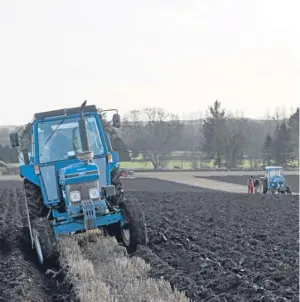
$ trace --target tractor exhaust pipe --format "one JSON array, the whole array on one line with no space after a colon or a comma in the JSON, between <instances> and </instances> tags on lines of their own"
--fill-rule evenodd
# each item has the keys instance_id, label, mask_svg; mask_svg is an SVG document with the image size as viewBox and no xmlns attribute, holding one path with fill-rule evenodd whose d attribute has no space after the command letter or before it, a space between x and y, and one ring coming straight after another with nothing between
<instances>
[{"instance_id":1,"label":"tractor exhaust pipe","mask_svg":"<svg viewBox=\"0 0 300 302\"><path fill-rule=\"evenodd\" d=\"M84 109L86 105L87 101L85 100L81 106L80 109L80 114L79 127L80 137L82 148L82 152L76 155L79 160L82 160L87 163L89 161L93 159L93 153L94 152L90 151L89 146L88 136L86 124L84 117Z\"/></svg>"}]
</instances>

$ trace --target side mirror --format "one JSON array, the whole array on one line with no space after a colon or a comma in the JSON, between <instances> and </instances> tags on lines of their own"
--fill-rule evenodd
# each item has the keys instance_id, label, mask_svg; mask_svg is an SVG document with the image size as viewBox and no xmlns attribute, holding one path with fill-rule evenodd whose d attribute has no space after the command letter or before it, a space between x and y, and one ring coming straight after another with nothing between
<instances>
[{"instance_id":1,"label":"side mirror","mask_svg":"<svg viewBox=\"0 0 300 302\"><path fill-rule=\"evenodd\" d=\"M12 133L10 134L10 138L11 146L12 148L20 146L19 142L19 138L18 133Z\"/></svg>"},{"instance_id":2,"label":"side mirror","mask_svg":"<svg viewBox=\"0 0 300 302\"><path fill-rule=\"evenodd\" d=\"M120 115L116 113L116 114L113 115L113 119L112 121L113 127L118 128L120 128L121 118L120 120Z\"/></svg>"}]
</instances>

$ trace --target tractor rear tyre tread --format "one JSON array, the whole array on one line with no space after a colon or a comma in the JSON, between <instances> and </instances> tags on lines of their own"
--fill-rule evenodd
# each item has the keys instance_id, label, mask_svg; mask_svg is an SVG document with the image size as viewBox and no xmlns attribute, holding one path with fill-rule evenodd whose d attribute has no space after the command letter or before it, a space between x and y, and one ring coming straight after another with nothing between
<instances>
[{"instance_id":1,"label":"tractor rear tyre tread","mask_svg":"<svg viewBox=\"0 0 300 302\"><path fill-rule=\"evenodd\" d=\"M116 194L115 196L111 196L111 198L110 198L113 205L117 205L121 203L122 202L124 197L123 184L120 178L120 171L117 169L113 169L113 170L111 173L111 184L115 186Z\"/></svg>"},{"instance_id":2,"label":"tractor rear tyre tread","mask_svg":"<svg viewBox=\"0 0 300 302\"><path fill-rule=\"evenodd\" d=\"M32 220L36 218L45 216L46 212L46 208L43 202L43 199L40 188L31 182L25 179L24 182L24 194L25 192L27 202L30 220Z\"/></svg>"},{"instance_id":3,"label":"tractor rear tyre tread","mask_svg":"<svg viewBox=\"0 0 300 302\"><path fill-rule=\"evenodd\" d=\"M49 221L46 216L41 218L37 218L32 221L32 229L34 229L37 231L42 250L44 259L44 264L46 264L56 259L57 257L57 252L54 235Z\"/></svg>"},{"instance_id":4,"label":"tractor rear tyre tread","mask_svg":"<svg viewBox=\"0 0 300 302\"><path fill-rule=\"evenodd\" d=\"M120 209L122 209L124 213L125 217L123 218L128 219L128 225L130 233L130 245L127 247L130 252L135 252L138 245L146 245L148 240L144 214L142 210L141 206L137 199L125 199L120 205Z\"/></svg>"}]
</instances>

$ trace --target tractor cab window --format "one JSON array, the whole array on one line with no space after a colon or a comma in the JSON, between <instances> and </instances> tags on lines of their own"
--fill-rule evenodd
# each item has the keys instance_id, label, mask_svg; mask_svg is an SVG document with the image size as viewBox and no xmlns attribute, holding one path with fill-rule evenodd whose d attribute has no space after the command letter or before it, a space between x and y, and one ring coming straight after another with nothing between
<instances>
[{"instance_id":1,"label":"tractor cab window","mask_svg":"<svg viewBox=\"0 0 300 302\"><path fill-rule=\"evenodd\" d=\"M271 178L275 176L282 176L282 170L278 169L273 169L275 170L270 170L269 173L269 177Z\"/></svg>"},{"instance_id":2,"label":"tractor cab window","mask_svg":"<svg viewBox=\"0 0 300 302\"><path fill-rule=\"evenodd\" d=\"M52 162L56 161L65 160L73 156L82 151L79 127L79 116L74 118L65 118L60 120L39 122L38 125L38 135L39 157L40 163ZM94 153L95 156L104 154L104 149L97 124L95 116L86 116L86 123L90 150Z\"/></svg>"}]
</instances>

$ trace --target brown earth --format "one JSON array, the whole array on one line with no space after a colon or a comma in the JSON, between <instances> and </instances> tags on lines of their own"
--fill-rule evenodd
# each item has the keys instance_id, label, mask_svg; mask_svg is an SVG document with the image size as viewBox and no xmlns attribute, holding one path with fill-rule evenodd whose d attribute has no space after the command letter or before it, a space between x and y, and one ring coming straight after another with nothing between
<instances>
[{"instance_id":1,"label":"brown earth","mask_svg":"<svg viewBox=\"0 0 300 302\"><path fill-rule=\"evenodd\" d=\"M68 301L66 284L61 287L57 287L57 281L46 277L44 270L40 268L36 259L35 254L31 249L27 227L27 222L23 192L20 181L11 181L9 182L0 182L0 209L1 207L0 221L0 302L25 302L29 301L40 302L51 302Z\"/></svg>"},{"instance_id":2,"label":"brown earth","mask_svg":"<svg viewBox=\"0 0 300 302\"><path fill-rule=\"evenodd\" d=\"M299 263L298 247L299 204L297 196L284 196L235 194L216 192L179 192L182 185L176 186L178 191L172 190L167 193L162 182L160 188L157 182L155 192L129 192L129 195L139 199L144 206L149 230L149 246L138 251L137 255L148 261L153 268L151 273L153 277L165 276L177 289L186 291L189 297L197 301L299 301L298 271ZM138 187L143 187L150 180L140 179L132 181L126 180L127 190Z\"/></svg>"},{"instance_id":3,"label":"brown earth","mask_svg":"<svg viewBox=\"0 0 300 302\"><path fill-rule=\"evenodd\" d=\"M149 276L156 277L164 276L176 288L184 291L195 301L299 301L298 271L299 263L298 246L299 204L297 196L284 196L235 194L216 192L158 180L142 179L124 179L127 194L139 199L144 207L149 233L149 246L139 248L137 254L153 265ZM68 285L46 277L45 272L38 267L34 254L29 247L23 195L19 182L0 182L0 204L1 208L0 221L0 301L71 301L66 293L69 289Z\"/></svg>"}]
</instances>

